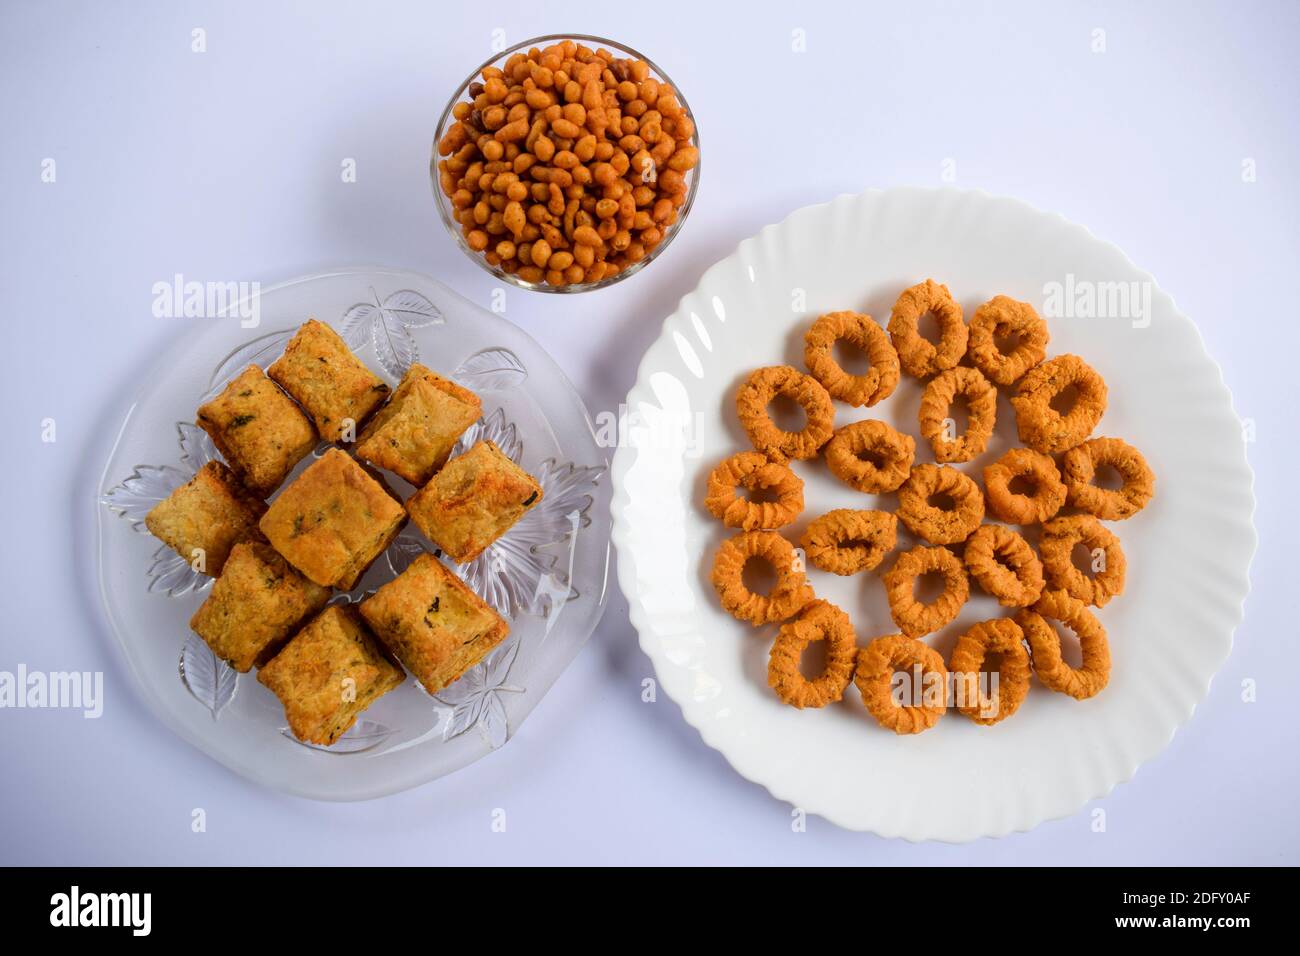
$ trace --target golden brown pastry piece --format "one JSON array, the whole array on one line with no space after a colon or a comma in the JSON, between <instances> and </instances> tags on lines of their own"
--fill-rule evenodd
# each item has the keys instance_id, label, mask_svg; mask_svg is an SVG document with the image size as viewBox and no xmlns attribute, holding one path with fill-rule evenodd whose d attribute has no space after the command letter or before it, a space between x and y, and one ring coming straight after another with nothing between
<instances>
[{"instance_id":1,"label":"golden brown pastry piece","mask_svg":"<svg viewBox=\"0 0 1300 956\"><path fill-rule=\"evenodd\" d=\"M956 366L967 350L968 334L960 305L953 299L946 286L928 279L901 292L892 310L887 329L897 352L902 370L912 377L924 379ZM940 336L938 343L932 343L920 334L919 322L926 313L932 313L939 322Z\"/></svg>"},{"instance_id":2,"label":"golden brown pastry piece","mask_svg":"<svg viewBox=\"0 0 1300 956\"><path fill-rule=\"evenodd\" d=\"M963 541L979 527L984 515L984 496L976 483L965 474L949 466L941 466L925 463L913 467L909 478L898 490L899 507L896 514L909 530L933 544L946 545Z\"/></svg>"},{"instance_id":3,"label":"golden brown pastry piece","mask_svg":"<svg viewBox=\"0 0 1300 956\"><path fill-rule=\"evenodd\" d=\"M1138 450L1120 439L1103 437L1086 441L1065 453L1062 466L1069 504L1103 520L1121 520L1129 518L1146 506L1154 495L1155 476ZM1103 489L1093 483L1098 465L1109 465L1119 473L1124 484L1118 489Z\"/></svg>"},{"instance_id":4,"label":"golden brown pastry piece","mask_svg":"<svg viewBox=\"0 0 1300 956\"><path fill-rule=\"evenodd\" d=\"M710 473L705 503L708 510L726 526L746 530L775 529L793 522L803 510L803 481L786 465L770 461L761 452L740 452L724 460ZM755 501L738 493L742 488L751 493L764 492L776 496L775 500Z\"/></svg>"},{"instance_id":5,"label":"golden brown pastry piece","mask_svg":"<svg viewBox=\"0 0 1300 956\"><path fill-rule=\"evenodd\" d=\"M966 541L963 560L968 573L978 582L985 592L998 599L1000 604L1007 607L1026 607L1038 601L1044 587L1044 573L1042 563L1030 544L1017 532L1003 525L981 525Z\"/></svg>"},{"instance_id":6,"label":"golden brown pastry piece","mask_svg":"<svg viewBox=\"0 0 1300 956\"><path fill-rule=\"evenodd\" d=\"M1010 386L1045 358L1049 334L1047 324L1028 303L998 295L978 307L969 324L968 356L975 367L997 385ZM1000 348L1000 341L1016 338L1014 346L1006 353Z\"/></svg>"},{"instance_id":7,"label":"golden brown pastry piece","mask_svg":"<svg viewBox=\"0 0 1300 956\"><path fill-rule=\"evenodd\" d=\"M813 459L832 435L834 413L831 396L817 380L789 366L775 366L756 369L745 381L737 392L736 407L739 420L756 449L774 461L783 462L793 459ZM796 433L779 428L769 414L768 406L779 394L798 403L805 413L805 426Z\"/></svg>"},{"instance_id":8,"label":"golden brown pastry piece","mask_svg":"<svg viewBox=\"0 0 1300 956\"><path fill-rule=\"evenodd\" d=\"M831 396L856 407L872 407L892 394L899 381L900 371L898 356L885 331L871 316L851 311L839 311L825 314L818 318L805 334L805 363L813 377L819 381ZM871 368L863 375L851 375L840 366L833 354L834 343L841 340L853 345L866 355Z\"/></svg>"},{"instance_id":9,"label":"golden brown pastry piece","mask_svg":"<svg viewBox=\"0 0 1300 956\"><path fill-rule=\"evenodd\" d=\"M793 548L785 538L773 531L752 531L743 533L723 542L715 557L711 578L724 609L738 619L756 626L783 621L797 614L816 597ZM761 558L775 570L776 581L768 594L758 594L750 590L743 581L744 566L752 558Z\"/></svg>"},{"instance_id":10,"label":"golden brown pastry piece","mask_svg":"<svg viewBox=\"0 0 1300 956\"><path fill-rule=\"evenodd\" d=\"M958 638L949 662L949 670L952 676L955 702L958 710L978 724L990 726L1012 716L1023 702L1029 690L1031 666L1021 627L1009 618L1000 618L975 624ZM981 683L981 674L989 675Z\"/></svg>"},{"instance_id":11,"label":"golden brown pastry piece","mask_svg":"<svg viewBox=\"0 0 1300 956\"><path fill-rule=\"evenodd\" d=\"M806 529L800 541L809 561L817 568L841 575L848 575L875 568L896 544L897 522L895 516L887 512L846 509L835 509L813 520Z\"/></svg>"},{"instance_id":12,"label":"golden brown pastry piece","mask_svg":"<svg viewBox=\"0 0 1300 956\"><path fill-rule=\"evenodd\" d=\"M841 699L853 676L857 652L855 635L849 617L835 605L819 600L806 607L797 618L782 626L769 654L768 683L784 702L798 708L817 708ZM800 669L800 659L809 645L821 641L826 641L826 662L821 674L811 679L804 676Z\"/></svg>"},{"instance_id":13,"label":"golden brown pastry piece","mask_svg":"<svg viewBox=\"0 0 1300 956\"><path fill-rule=\"evenodd\" d=\"M359 360L340 336L329 326L313 318L302 325L287 345L284 354L268 368L267 374L293 396L312 417L321 436L330 441L352 441L367 418L388 396L390 388Z\"/></svg>"},{"instance_id":14,"label":"golden brown pastry piece","mask_svg":"<svg viewBox=\"0 0 1300 956\"><path fill-rule=\"evenodd\" d=\"M233 547L241 541L262 539L257 524L266 509L265 503L247 491L232 471L224 463L213 461L202 466L194 477L152 508L145 518L146 528L197 570L214 577L220 574Z\"/></svg>"},{"instance_id":15,"label":"golden brown pastry piece","mask_svg":"<svg viewBox=\"0 0 1300 956\"><path fill-rule=\"evenodd\" d=\"M1029 642L1033 667L1041 682L1048 688L1081 700L1095 696L1108 684L1111 662L1106 630L1081 602L1058 590L1046 592L1032 608L1021 610L1015 618ZM1081 646L1082 662L1079 668L1072 667L1063 660L1060 634L1051 622L1059 622L1075 634Z\"/></svg>"},{"instance_id":16,"label":"golden brown pastry piece","mask_svg":"<svg viewBox=\"0 0 1300 956\"><path fill-rule=\"evenodd\" d=\"M877 638L859 652L854 681L868 711L880 725L901 735L920 733L932 727L946 713L948 673L940 653L919 641L901 634ZM895 679L900 671L904 677Z\"/></svg>"},{"instance_id":17,"label":"golden brown pastry piece","mask_svg":"<svg viewBox=\"0 0 1300 956\"><path fill-rule=\"evenodd\" d=\"M946 547L917 546L901 555L883 578L892 619L908 637L919 637L937 630L954 620L969 597L969 583L962 561ZM944 590L937 598L927 603L919 602L914 594L917 578L930 573L939 573L944 579Z\"/></svg>"},{"instance_id":18,"label":"golden brown pastry piece","mask_svg":"<svg viewBox=\"0 0 1300 956\"><path fill-rule=\"evenodd\" d=\"M869 419L848 424L836 430L825 448L826 463L832 474L851 487L867 493L882 493L896 490L908 479L915 454L915 442L913 438L894 429L882 421Z\"/></svg>"},{"instance_id":19,"label":"golden brown pastry piece","mask_svg":"<svg viewBox=\"0 0 1300 956\"><path fill-rule=\"evenodd\" d=\"M1044 454L1056 454L1074 447L1087 439L1099 422L1107 406L1107 387L1100 375L1078 356L1065 354L1046 361L1029 370L1017 383L1015 394L1011 398L1020 439L1027 446ZM1067 411L1061 412L1051 406L1052 401L1072 386L1077 393Z\"/></svg>"},{"instance_id":20,"label":"golden brown pastry piece","mask_svg":"<svg viewBox=\"0 0 1300 956\"><path fill-rule=\"evenodd\" d=\"M1051 457L1025 448L1011 448L996 461L983 469L983 473L988 509L998 519L1017 525L1028 525L1041 523L1053 517L1065 503L1067 490ZM1012 491L1012 484L1018 479L1029 486L1025 493Z\"/></svg>"},{"instance_id":21,"label":"golden brown pastry piece","mask_svg":"<svg viewBox=\"0 0 1300 956\"><path fill-rule=\"evenodd\" d=\"M957 367L938 374L925 386L919 410L919 432L930 444L937 463L969 462L984 451L995 427L997 396L996 390L977 368ZM968 411L968 424L963 434L958 435L951 431L950 409L958 396L965 400Z\"/></svg>"}]
</instances>

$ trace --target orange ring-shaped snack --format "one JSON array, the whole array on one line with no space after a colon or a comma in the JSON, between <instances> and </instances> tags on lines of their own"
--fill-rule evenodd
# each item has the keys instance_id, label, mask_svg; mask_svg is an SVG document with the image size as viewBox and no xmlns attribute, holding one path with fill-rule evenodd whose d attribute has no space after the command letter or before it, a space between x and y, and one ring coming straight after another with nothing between
<instances>
[{"instance_id":1,"label":"orange ring-shaped snack","mask_svg":"<svg viewBox=\"0 0 1300 956\"><path fill-rule=\"evenodd\" d=\"M946 711L948 673L940 653L921 642L902 634L894 634L875 639L859 652L853 680L860 693L866 708L881 726L901 735L919 733L931 728ZM912 695L900 695L902 700L895 699L894 674L903 668L914 672L919 666L921 674L920 704L906 702L918 692L914 687Z\"/></svg>"},{"instance_id":2,"label":"orange ring-shaped snack","mask_svg":"<svg viewBox=\"0 0 1300 956\"><path fill-rule=\"evenodd\" d=\"M1003 525L986 524L977 529L965 543L964 564L970 576L974 577L984 591L997 599L1003 607L1026 607L1035 603L1041 595L1045 584L1043 566L1031 545L1017 532Z\"/></svg>"},{"instance_id":3,"label":"orange ring-shaped snack","mask_svg":"<svg viewBox=\"0 0 1300 956\"><path fill-rule=\"evenodd\" d=\"M848 575L875 568L896 543L897 519L889 512L845 509L836 509L814 519L807 527L800 541L808 560L819 569L840 575Z\"/></svg>"},{"instance_id":4,"label":"orange ring-shaped snack","mask_svg":"<svg viewBox=\"0 0 1300 956\"><path fill-rule=\"evenodd\" d=\"M1154 494L1155 476L1138 450L1120 439L1103 437L1084 442L1067 452L1062 459L1069 504L1104 520L1124 520L1144 508ZM1113 466L1124 480L1120 489L1102 489L1093 484L1097 466L1103 464Z\"/></svg>"},{"instance_id":5,"label":"orange ring-shaped snack","mask_svg":"<svg viewBox=\"0 0 1300 956\"><path fill-rule=\"evenodd\" d=\"M817 708L841 699L852 678L856 663L857 648L855 635L849 618L841 609L824 600L818 600L807 606L798 617L785 623L781 628L770 652L767 682L784 702L800 709L807 707ZM824 640L827 646L825 668L817 678L809 679L800 672L800 658L809 644Z\"/></svg>"},{"instance_id":6,"label":"orange ring-shaped snack","mask_svg":"<svg viewBox=\"0 0 1300 956\"><path fill-rule=\"evenodd\" d=\"M771 531L752 531L743 533L723 542L715 557L711 578L723 608L737 618L757 626L786 620L800 611L816 597L807 581L793 547L783 536ZM745 586L742 577L745 565L753 557L761 558L772 566L776 574L776 582L768 595L756 594Z\"/></svg>"},{"instance_id":7,"label":"orange ring-shaped snack","mask_svg":"<svg viewBox=\"0 0 1300 956\"><path fill-rule=\"evenodd\" d=\"M1012 385L1030 369L1042 362L1045 357L1049 334L1047 324L1029 304L999 294L977 308L969 323L969 341L967 354L973 365L995 384L1006 386ZM997 341L1015 335L1019 340L1010 352L1002 352Z\"/></svg>"},{"instance_id":8,"label":"orange ring-shaped snack","mask_svg":"<svg viewBox=\"0 0 1300 956\"><path fill-rule=\"evenodd\" d=\"M1015 413L1019 437L1024 444L1044 454L1054 454L1068 450L1086 440L1101 419L1107 404L1107 387L1100 375L1078 356L1068 354L1055 357L1029 370L1019 381L1011 401ZM1076 400L1064 415L1052 407L1051 401L1072 385L1077 391Z\"/></svg>"},{"instance_id":9,"label":"orange ring-shaped snack","mask_svg":"<svg viewBox=\"0 0 1300 956\"><path fill-rule=\"evenodd\" d=\"M933 544L946 545L964 541L980 524L984 516L984 496L976 482L963 473L949 466L937 466L929 463L914 466L908 479L898 490L899 506L896 514L911 531ZM935 495L950 498L953 506L948 508L931 504L929 499Z\"/></svg>"},{"instance_id":10,"label":"orange ring-shaped snack","mask_svg":"<svg viewBox=\"0 0 1300 956\"><path fill-rule=\"evenodd\" d=\"M929 441L937 462L945 463L969 461L983 453L993 432L996 418L997 390L977 368L957 367L940 373L925 385L919 411L920 434ZM948 413L958 395L966 400L968 411L968 424L962 436L947 435L950 420Z\"/></svg>"},{"instance_id":11,"label":"orange ring-shaped snack","mask_svg":"<svg viewBox=\"0 0 1300 956\"><path fill-rule=\"evenodd\" d=\"M946 286L928 279L903 291L893 307L888 325L891 341L898 354L902 370L912 377L925 378L955 366L967 350L968 334L960 305L953 299ZM938 321L940 332L939 343L931 343L919 333L919 321L927 312L932 313Z\"/></svg>"},{"instance_id":12,"label":"orange ring-shaped snack","mask_svg":"<svg viewBox=\"0 0 1300 956\"><path fill-rule=\"evenodd\" d=\"M1048 584L1053 589L1060 589L1087 605L1101 607L1123 592L1126 572L1126 559L1119 539L1091 515L1081 514L1056 518L1043 525L1039 546ZM1073 556L1074 547L1082 542L1093 555L1092 567L1094 572L1091 577L1074 565ZM1100 557L1101 567L1096 566Z\"/></svg>"},{"instance_id":13,"label":"orange ring-shaped snack","mask_svg":"<svg viewBox=\"0 0 1300 956\"><path fill-rule=\"evenodd\" d=\"M1065 503L1067 491L1054 462L1049 456L1024 448L1013 448L983 470L988 509L996 518L1013 524L1026 525L1041 523L1053 517ZM1012 492L1010 485L1018 477L1032 486L1033 492L1029 495Z\"/></svg>"},{"instance_id":14,"label":"orange ring-shaped snack","mask_svg":"<svg viewBox=\"0 0 1300 956\"><path fill-rule=\"evenodd\" d=\"M978 724L990 726L1013 715L1023 702L1028 692L1032 669L1022 630L1011 618L999 618L975 624L958 638L948 665L954 687L954 701L958 710ZM979 677L981 673L996 675L996 685L988 694L980 685ZM985 670L990 656L996 657L996 665L991 671Z\"/></svg>"},{"instance_id":15,"label":"orange ring-shaped snack","mask_svg":"<svg viewBox=\"0 0 1300 956\"><path fill-rule=\"evenodd\" d=\"M954 620L969 597L969 583L962 561L947 548L918 546L901 554L891 568L883 576L891 617L903 633L910 637L919 637L939 629ZM942 574L945 589L933 602L921 603L915 597L915 582L922 575L935 572Z\"/></svg>"},{"instance_id":16,"label":"orange ring-shaped snack","mask_svg":"<svg viewBox=\"0 0 1300 956\"><path fill-rule=\"evenodd\" d=\"M885 331L871 316L851 311L829 312L818 318L805 334L805 362L810 372L833 397L856 407L873 406L892 394L900 378L899 358ZM871 368L863 375L851 375L840 366L833 354L834 343L841 339L864 352Z\"/></svg>"},{"instance_id":17,"label":"orange ring-shaped snack","mask_svg":"<svg viewBox=\"0 0 1300 956\"><path fill-rule=\"evenodd\" d=\"M817 380L789 366L774 366L756 369L740 387L736 397L736 406L739 419L755 448L775 461L815 458L832 433L834 412L831 397ZM779 428L768 413L768 406L779 394L799 403L807 419L803 429L793 432Z\"/></svg>"},{"instance_id":18,"label":"orange ring-shaped snack","mask_svg":"<svg viewBox=\"0 0 1300 956\"><path fill-rule=\"evenodd\" d=\"M1041 681L1048 688L1081 700L1095 696L1108 684L1111 660L1105 629L1081 602L1060 590L1046 592L1033 608L1019 611L1014 619L1024 632L1029 642L1033 668ZM1061 638L1048 619L1062 623L1073 632L1080 642L1082 661L1080 668L1072 668L1062 658Z\"/></svg>"},{"instance_id":19,"label":"orange ring-shaped snack","mask_svg":"<svg viewBox=\"0 0 1300 956\"><path fill-rule=\"evenodd\" d=\"M785 526L795 520L803 510L803 482L787 465L772 462L759 452L750 451L736 454L719 463L709 475L705 504L709 511L726 526L746 530L773 529ZM752 501L736 493L741 487L751 492L762 490L776 494L775 501Z\"/></svg>"},{"instance_id":20,"label":"orange ring-shaped snack","mask_svg":"<svg viewBox=\"0 0 1300 956\"><path fill-rule=\"evenodd\" d=\"M871 419L848 424L836 430L825 448L825 457L829 470L839 479L857 490L870 493L879 493L897 490L908 478L915 454L915 441L911 436L897 431L882 421Z\"/></svg>"}]
</instances>

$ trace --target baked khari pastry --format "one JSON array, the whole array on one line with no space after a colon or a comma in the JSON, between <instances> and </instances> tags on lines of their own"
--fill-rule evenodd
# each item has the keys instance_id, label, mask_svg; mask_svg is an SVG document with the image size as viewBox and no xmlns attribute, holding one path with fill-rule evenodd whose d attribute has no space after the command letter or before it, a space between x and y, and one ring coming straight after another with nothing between
<instances>
[{"instance_id":1,"label":"baked khari pastry","mask_svg":"<svg viewBox=\"0 0 1300 956\"><path fill-rule=\"evenodd\" d=\"M313 318L300 327L286 346L284 354L269 367L267 374L284 388L311 416L321 436L330 441L353 440L365 420L389 395L389 387L357 358L341 337L329 326Z\"/></svg>"},{"instance_id":2,"label":"baked khari pastry","mask_svg":"<svg viewBox=\"0 0 1300 956\"><path fill-rule=\"evenodd\" d=\"M259 498L249 493L226 464L214 461L203 465L193 477L152 508L145 518L146 527L195 569L215 577L219 575L234 545L242 541L262 538L257 525L267 507Z\"/></svg>"}]
</instances>

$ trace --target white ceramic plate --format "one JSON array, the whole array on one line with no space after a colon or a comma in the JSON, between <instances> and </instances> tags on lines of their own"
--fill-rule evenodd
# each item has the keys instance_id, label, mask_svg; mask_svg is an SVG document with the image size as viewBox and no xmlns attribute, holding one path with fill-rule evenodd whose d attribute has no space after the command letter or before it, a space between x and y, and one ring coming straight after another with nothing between
<instances>
[{"instance_id":1,"label":"white ceramic plate","mask_svg":"<svg viewBox=\"0 0 1300 956\"><path fill-rule=\"evenodd\" d=\"M356 800L397 792L454 770L504 744L588 638L604 608L609 550L609 485L605 458L583 404L555 363L530 337L504 319L476 306L427 276L399 270L365 269L306 277L264 290L211 319L189 319L194 330L161 358L126 410L98 488L98 580L105 612L143 696L157 714L181 736L234 770L265 785L317 799ZM142 520L150 508L217 453L205 434L191 424L200 401L248 364L268 365L308 315L333 325L371 368L394 384L413 360L453 377L481 395L485 415L462 438L460 448L489 437L543 484L544 500L474 562L454 569L510 622L512 635L483 662L432 699L411 679L370 707L349 732L328 749L301 744L288 733L279 701L250 674L238 675L209 651L187 624L212 584L145 531ZM434 547L410 524L352 591L333 600L356 602L404 569L416 553ZM255 300L260 317L256 329L241 326ZM412 487L388 473L390 484L406 498Z\"/></svg>"},{"instance_id":2,"label":"white ceramic plate","mask_svg":"<svg viewBox=\"0 0 1300 956\"><path fill-rule=\"evenodd\" d=\"M1126 780L1186 722L1228 653L1248 588L1247 573L1254 546L1252 477L1229 394L1193 323L1122 252L1073 224L1020 202L970 191L900 189L847 197L799 210L780 224L766 228L708 271L647 352L628 400L631 439L615 456L614 540L631 617L662 684L692 725L742 773L780 798L844 827L911 839L962 841L1020 830L1069 814ZM1112 525L1128 556L1127 592L1097 613L1109 632L1114 665L1109 686L1098 697L1081 703L1034 684L1020 713L993 728L982 728L951 711L931 732L900 738L875 726L852 686L843 702L802 712L781 704L766 685L767 655L776 626L757 632L721 611L707 577L717 545L729 534L701 506L706 475L717 460L749 446L734 416L734 392L754 367L786 363L802 368L802 333L815 316L835 308L866 311L884 323L900 290L929 276L948 284L969 318L978 304L999 293L1030 302L1050 320L1050 354L1080 353L1110 386L1110 404L1096 434L1122 437L1142 450L1158 476L1156 498L1140 515ZM878 574L892 564L892 554L877 571L845 578L810 569L814 589L849 612L861 642L894 631ZM820 461L795 463L806 483L804 516L784 532L795 542L811 518L834 507L875 507L877 502L836 482ZM870 411L837 404L837 423L879 416L915 435L920 386L906 377L893 397ZM947 656L957 635L973 622L1003 613L991 598L973 597L955 623L926 639ZM1014 423L1004 394L990 452L959 469L974 474L1014 441ZM933 461L928 445L918 439L918 461ZM889 494L878 505L893 511L897 498ZM900 551L913 541L900 533Z\"/></svg>"}]
</instances>

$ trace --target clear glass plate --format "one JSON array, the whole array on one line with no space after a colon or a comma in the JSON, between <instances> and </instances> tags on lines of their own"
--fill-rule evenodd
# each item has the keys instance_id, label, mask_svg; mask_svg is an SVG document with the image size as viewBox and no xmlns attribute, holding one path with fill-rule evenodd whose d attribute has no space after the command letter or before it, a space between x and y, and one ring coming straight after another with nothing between
<instances>
[{"instance_id":1,"label":"clear glass plate","mask_svg":"<svg viewBox=\"0 0 1300 956\"><path fill-rule=\"evenodd\" d=\"M127 408L98 484L97 573L104 611L144 699L165 723L199 749L256 782L302 796L333 800L365 799L400 791L453 771L504 744L587 640L605 607L609 551L609 486L606 459L583 403L557 365L531 338L501 317L479 308L430 277L402 270L364 269L303 277L254 294L260 324L246 329L238 317L253 300L225 309L225 318L191 319L196 329L158 360ZM490 657L434 698L410 680L372 705L349 733L328 749L304 745L289 735L280 703L251 673L239 675L213 656L187 623L212 585L143 529L147 510L216 454L208 437L192 424L199 403L246 364L270 365L295 329L310 315L333 326L371 368L394 385L411 362L419 361L475 390L483 400L484 417L461 439L463 446L489 436L544 485L544 501L474 562L454 569L511 622L511 636ZM410 524L354 589L332 600L355 602L402 571L416 553L434 547ZM414 490L397 476L385 475L404 498Z\"/></svg>"}]
</instances>

